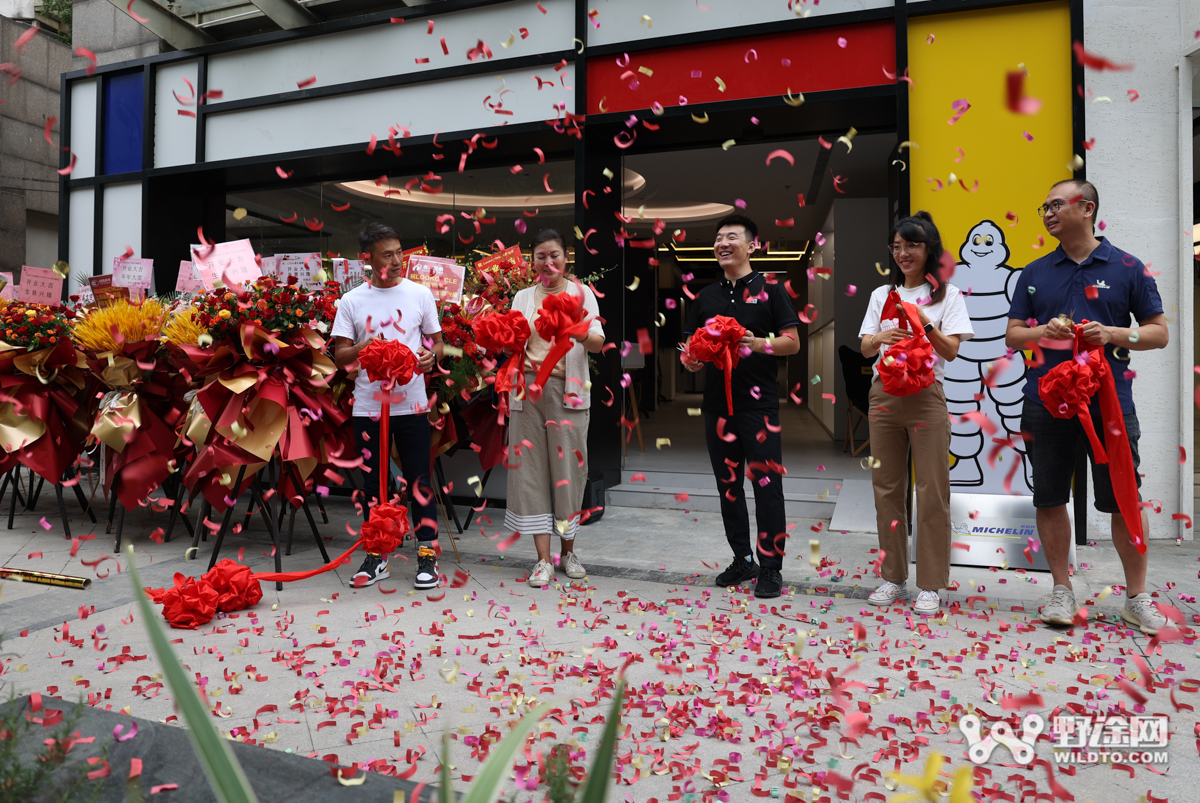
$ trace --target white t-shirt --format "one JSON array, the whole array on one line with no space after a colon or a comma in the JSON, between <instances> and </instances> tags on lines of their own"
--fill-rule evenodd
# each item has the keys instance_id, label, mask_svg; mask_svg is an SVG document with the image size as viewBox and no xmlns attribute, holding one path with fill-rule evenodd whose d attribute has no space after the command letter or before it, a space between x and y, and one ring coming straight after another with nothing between
<instances>
[{"instance_id":1,"label":"white t-shirt","mask_svg":"<svg viewBox=\"0 0 1200 803\"><path fill-rule=\"evenodd\" d=\"M899 327L902 322L898 319L881 320L882 312L888 295L893 289L897 290L902 301L917 304L921 307L934 327L946 335L957 335L964 341L973 338L974 332L964 298L958 288L951 284L946 284L946 292L941 302L932 304L928 303L932 290L930 284L926 283L916 288L894 287L890 285L880 286L873 292L858 337L870 336ZM938 359L934 368L935 376L939 382L945 378L946 360L938 354ZM884 344L873 368L874 377L878 378L878 363L883 359L888 347ZM903 328L912 328L906 321Z\"/></svg>"},{"instance_id":2,"label":"white t-shirt","mask_svg":"<svg viewBox=\"0 0 1200 803\"><path fill-rule=\"evenodd\" d=\"M433 295L428 287L405 279L391 288L379 288L369 283L362 284L341 297L331 332L332 337L346 337L357 343L380 332L386 339L400 341L417 355L422 343L422 335L431 335L441 331L440 320ZM428 404L424 375L418 373L405 387L394 392L394 396L405 395L404 403L390 405L390 415L406 415L428 412ZM359 371L355 383L353 417L377 416L382 405L374 397L380 388L380 383L369 381L365 371Z\"/></svg>"}]
</instances>

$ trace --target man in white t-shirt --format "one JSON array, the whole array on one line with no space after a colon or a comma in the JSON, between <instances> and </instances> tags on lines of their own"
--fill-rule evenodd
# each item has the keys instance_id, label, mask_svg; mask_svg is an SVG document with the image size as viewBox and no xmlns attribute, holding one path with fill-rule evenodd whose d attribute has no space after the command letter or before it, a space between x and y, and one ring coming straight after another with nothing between
<instances>
[{"instance_id":1,"label":"man in white t-shirt","mask_svg":"<svg viewBox=\"0 0 1200 803\"><path fill-rule=\"evenodd\" d=\"M403 401L390 403L390 433L399 458L419 547L415 587L419 589L436 588L439 582L436 552L438 521L430 481L431 436L424 374L432 370L444 352L439 316L431 290L402 276L402 252L398 233L391 227L373 221L359 233L359 250L370 266L369 281L342 296L331 332L336 365L351 370L357 367L358 353L374 339L399 340L417 356L419 373L405 386L394 390L391 397L403 397ZM378 482L379 454L384 454L383 470L390 470L387 445L378 443L380 403L380 382L370 382L364 371L359 371L355 383L352 419L364 469L369 469L367 488ZM368 586L390 575L385 557L369 553L352 580L355 587ZM373 498L368 489L367 500Z\"/></svg>"}]
</instances>

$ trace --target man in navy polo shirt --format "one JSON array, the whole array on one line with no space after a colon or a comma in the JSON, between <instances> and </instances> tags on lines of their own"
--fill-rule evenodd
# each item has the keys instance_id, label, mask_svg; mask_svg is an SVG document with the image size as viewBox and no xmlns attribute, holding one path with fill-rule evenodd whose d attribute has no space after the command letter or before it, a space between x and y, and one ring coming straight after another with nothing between
<instances>
[{"instance_id":1,"label":"man in navy polo shirt","mask_svg":"<svg viewBox=\"0 0 1200 803\"><path fill-rule=\"evenodd\" d=\"M1103 345L1115 382L1136 469L1139 463L1138 442L1140 432L1132 396L1131 351L1158 349L1167 346L1169 335L1156 283L1140 260L1093 234L1099 200L1096 188L1087 181L1067 180L1054 184L1039 212L1050 235L1059 240L1059 248L1025 266L1018 279L1009 314L1005 344L1016 350L1038 342L1044 349L1045 363L1028 369L1021 430L1032 438L1026 445L1032 470L1037 527L1055 585L1039 617L1047 624L1071 626L1077 609L1068 572L1071 527L1066 507L1070 493L1076 444L1084 435L1079 418L1061 419L1049 414L1039 396L1039 379L1057 364L1073 357L1071 342L1079 325L1089 345ZM1167 623L1145 591L1147 557L1136 550L1115 499L1107 464L1096 464L1089 445L1096 509L1112 514L1112 538L1125 572L1127 600L1121 614L1126 621L1150 636ZM1098 437L1104 438L1098 398L1093 399L1090 412ZM1143 512L1143 532L1149 531ZM1140 327L1129 328L1135 318Z\"/></svg>"},{"instance_id":2,"label":"man in navy polo shirt","mask_svg":"<svg viewBox=\"0 0 1200 803\"><path fill-rule=\"evenodd\" d=\"M783 287L753 270L749 258L758 248L756 223L744 216L735 214L720 220L713 250L724 276L698 293L683 333L690 337L716 315L731 317L748 330L740 342L740 359L732 374L733 415L729 416L723 370L708 367L702 406L708 450L719 493L723 525L735 559L716 579L717 586L735 586L757 577L755 597L778 598L782 587L781 571L786 527L781 473L773 469L764 472L752 464L782 464L778 390L778 358L799 351L798 318ZM743 480L747 462L751 463L758 535L757 552L760 563L755 564ZM704 366L684 353L684 367L692 373Z\"/></svg>"}]
</instances>

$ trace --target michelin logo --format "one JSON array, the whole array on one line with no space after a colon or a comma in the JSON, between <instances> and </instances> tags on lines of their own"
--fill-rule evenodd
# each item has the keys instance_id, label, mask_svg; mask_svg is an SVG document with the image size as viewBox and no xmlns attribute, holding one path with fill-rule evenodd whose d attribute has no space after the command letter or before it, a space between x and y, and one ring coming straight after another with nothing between
<instances>
[{"instance_id":1,"label":"michelin logo","mask_svg":"<svg viewBox=\"0 0 1200 803\"><path fill-rule=\"evenodd\" d=\"M1035 525L1022 525L1018 527L996 527L975 525L965 521L961 523L952 524L952 533L962 535L1005 535L1021 537L1033 537L1036 532Z\"/></svg>"}]
</instances>

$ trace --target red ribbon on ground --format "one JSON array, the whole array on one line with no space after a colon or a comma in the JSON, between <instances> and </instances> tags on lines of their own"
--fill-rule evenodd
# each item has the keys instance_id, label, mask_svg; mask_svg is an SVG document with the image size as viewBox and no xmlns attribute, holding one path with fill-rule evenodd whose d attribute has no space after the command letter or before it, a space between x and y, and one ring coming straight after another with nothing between
<instances>
[{"instance_id":1,"label":"red ribbon on ground","mask_svg":"<svg viewBox=\"0 0 1200 803\"><path fill-rule=\"evenodd\" d=\"M913 335L888 346L886 358L878 363L879 376L885 391L892 396L901 397L915 394L937 381L933 368L936 358L931 342L927 339L916 305L901 301L898 291L892 290L886 299L880 320L900 319L902 325L907 323Z\"/></svg>"},{"instance_id":2,"label":"red ribbon on ground","mask_svg":"<svg viewBox=\"0 0 1200 803\"><path fill-rule=\"evenodd\" d=\"M1081 324L1075 330L1072 359L1062 362L1050 369L1039 381L1039 395L1047 410L1055 417L1065 419L1078 416L1091 445L1095 463L1108 463L1110 479L1119 509L1129 531L1131 542L1142 555L1146 550L1139 503L1136 471L1112 371L1101 347L1092 346L1083 339ZM1105 446L1100 443L1089 409L1090 402L1098 391Z\"/></svg>"},{"instance_id":3,"label":"red ribbon on ground","mask_svg":"<svg viewBox=\"0 0 1200 803\"><path fill-rule=\"evenodd\" d=\"M371 508L371 520L363 524L357 539L346 551L322 566L308 571L251 573L250 569L227 559L221 561L199 578L189 578L178 572L174 578L174 587L169 589L144 589L151 601L163 605L163 616L173 628L195 629L210 621L218 610L225 612L240 610L253 606L262 598L260 581L289 582L311 578L348 563L353 553L361 547L370 552L388 555L398 548L410 526L408 508L387 502L388 463L390 459L388 434L390 413L387 396L396 387L406 385L417 371L417 361L411 350L397 341L374 340L359 355L360 367L372 381L381 381L384 399L381 404L379 458L380 493L378 503ZM244 488L232 490L238 495Z\"/></svg>"},{"instance_id":4,"label":"red ribbon on ground","mask_svg":"<svg viewBox=\"0 0 1200 803\"><path fill-rule=\"evenodd\" d=\"M732 371L737 365L740 357L738 343L746 333L746 329L733 318L719 315L708 320L703 328L696 331L689 342L688 351L693 360L704 362L709 362L724 372L726 396L729 415L733 415L732 390Z\"/></svg>"}]
</instances>

